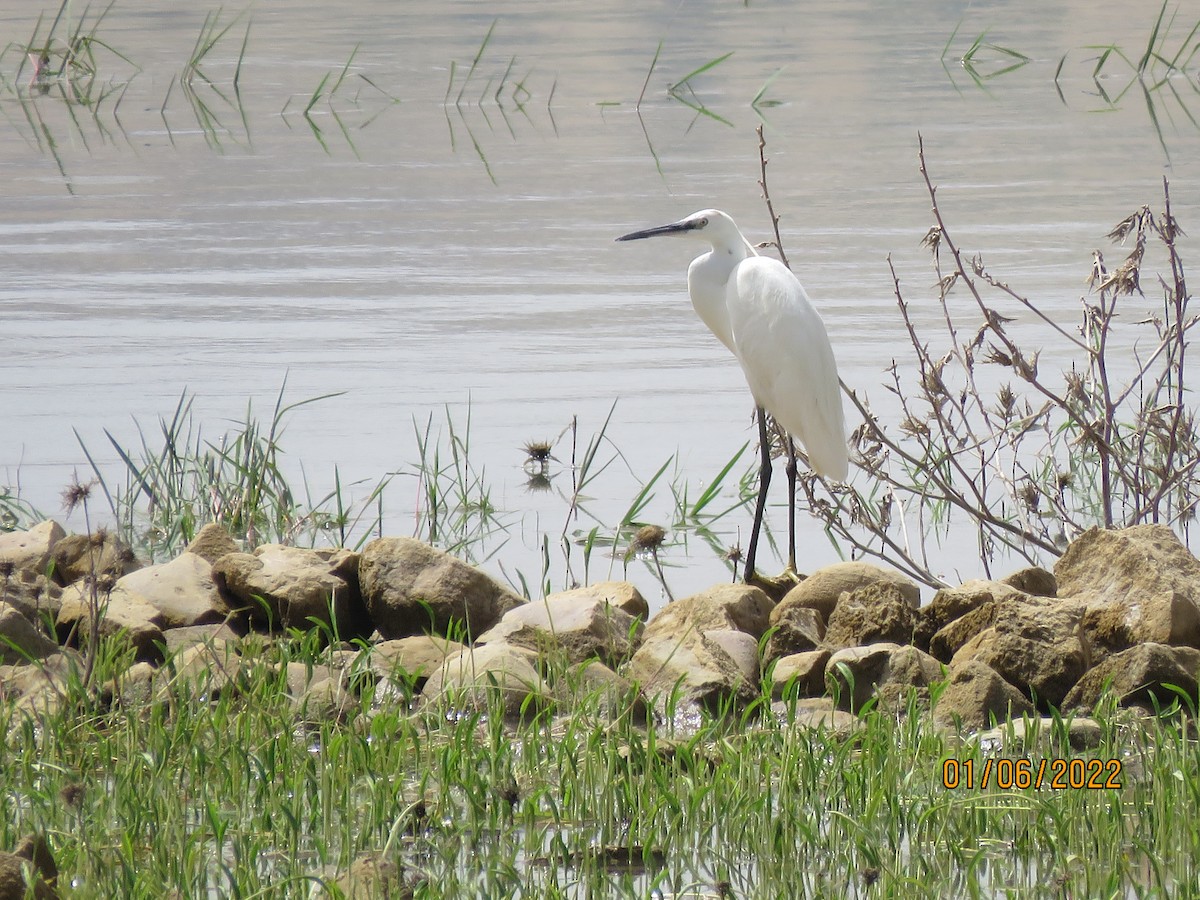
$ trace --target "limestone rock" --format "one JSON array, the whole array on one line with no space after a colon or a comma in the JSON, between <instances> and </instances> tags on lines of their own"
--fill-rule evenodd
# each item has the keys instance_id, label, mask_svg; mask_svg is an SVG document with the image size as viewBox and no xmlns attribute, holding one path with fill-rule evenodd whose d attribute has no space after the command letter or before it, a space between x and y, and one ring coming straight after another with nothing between
<instances>
[{"instance_id":1,"label":"limestone rock","mask_svg":"<svg viewBox=\"0 0 1200 900\"><path fill-rule=\"evenodd\" d=\"M910 644L917 622L917 612L910 604L903 590L893 583L874 583L844 594L828 619L823 644L833 650L876 643Z\"/></svg>"},{"instance_id":2,"label":"limestone rock","mask_svg":"<svg viewBox=\"0 0 1200 900\"><path fill-rule=\"evenodd\" d=\"M49 638L14 607L4 602L0 602L0 664L17 664L29 661L42 659L58 651L58 643Z\"/></svg>"},{"instance_id":3,"label":"limestone rock","mask_svg":"<svg viewBox=\"0 0 1200 900\"><path fill-rule=\"evenodd\" d=\"M933 711L934 722L940 727L950 730L976 731L990 726L996 722L1003 722L1036 712L1034 707L1022 693L1002 678L994 669L976 658L951 669L949 681L939 697Z\"/></svg>"},{"instance_id":4,"label":"limestone rock","mask_svg":"<svg viewBox=\"0 0 1200 900\"><path fill-rule=\"evenodd\" d=\"M729 699L739 703L750 702L758 693L757 642L767 627L771 601L759 588L745 585L723 584L670 604L658 613L647 625L642 644L623 673L640 687L647 697L661 707L673 702L716 708Z\"/></svg>"},{"instance_id":5,"label":"limestone rock","mask_svg":"<svg viewBox=\"0 0 1200 900\"><path fill-rule=\"evenodd\" d=\"M445 634L461 627L471 640L495 625L505 613L524 602L485 574L450 555L423 542L407 538L380 538L368 544L362 553L359 570L362 593L374 624L386 639L429 633Z\"/></svg>"},{"instance_id":6,"label":"limestone rock","mask_svg":"<svg viewBox=\"0 0 1200 900\"><path fill-rule=\"evenodd\" d=\"M1085 612L1083 626L1096 651L1097 661L1111 654L1120 652L1145 642L1195 647L1200 630L1200 610L1193 601L1173 588L1158 594L1140 597L1132 596L1109 603L1095 602Z\"/></svg>"},{"instance_id":7,"label":"limestone rock","mask_svg":"<svg viewBox=\"0 0 1200 900\"><path fill-rule=\"evenodd\" d=\"M827 649L818 649L789 655L776 660L771 671L772 695L774 699L784 699L792 695L803 697L811 697L823 694L825 689L825 671L831 652Z\"/></svg>"},{"instance_id":8,"label":"limestone rock","mask_svg":"<svg viewBox=\"0 0 1200 900\"><path fill-rule=\"evenodd\" d=\"M1065 709L1084 708L1090 710L1094 708L1106 690L1111 691L1121 706L1164 707L1181 698L1168 685L1178 688L1193 700L1197 695L1197 677L1181 664L1172 647L1158 643L1143 643L1110 656L1084 674L1062 702Z\"/></svg>"},{"instance_id":9,"label":"limestone rock","mask_svg":"<svg viewBox=\"0 0 1200 900\"><path fill-rule=\"evenodd\" d=\"M184 648L166 660L160 672L159 698L164 700L173 692L178 691L189 697L206 697L212 702L224 695L236 696L248 684L249 674L246 668L252 664L240 655L237 643L214 639L204 643L198 643Z\"/></svg>"},{"instance_id":10,"label":"limestone rock","mask_svg":"<svg viewBox=\"0 0 1200 900\"><path fill-rule=\"evenodd\" d=\"M769 598L758 588L741 584L720 584L697 594L677 600L661 609L647 625L645 636L668 634L681 638L687 634L717 629L732 629L745 632L758 640L767 629L772 608Z\"/></svg>"},{"instance_id":11,"label":"limestone rock","mask_svg":"<svg viewBox=\"0 0 1200 900\"><path fill-rule=\"evenodd\" d=\"M1059 594L1086 603L1118 600L1133 594L1139 595L1156 594L1168 589L1175 589L1193 599L1200 594L1200 563L1180 541L1171 529L1162 525L1140 525L1118 530L1090 529L1073 541L1054 567Z\"/></svg>"},{"instance_id":12,"label":"limestone rock","mask_svg":"<svg viewBox=\"0 0 1200 900\"><path fill-rule=\"evenodd\" d=\"M643 621L649 619L649 605L635 585L626 581L603 581L586 586L554 594L547 598L584 604L602 601L611 606L619 608L630 615Z\"/></svg>"},{"instance_id":13,"label":"limestone rock","mask_svg":"<svg viewBox=\"0 0 1200 900\"><path fill-rule=\"evenodd\" d=\"M1006 583L983 580L972 580L954 588L945 588L936 592L930 603L920 610L918 624L914 637L914 645L930 652L934 635L950 624L972 612L999 599L1010 597L1019 599L1026 594ZM933 652L940 659L944 658L938 653Z\"/></svg>"},{"instance_id":14,"label":"limestone rock","mask_svg":"<svg viewBox=\"0 0 1200 900\"><path fill-rule=\"evenodd\" d=\"M1200 567L1200 563L1168 527L1160 525L1139 525L1115 531L1092 528L1073 541L1054 567L1060 595L1084 603L1088 610L1122 607L1138 618L1140 609L1151 603L1157 608L1141 623L1133 626L1129 636L1135 641L1147 640L1200 647Z\"/></svg>"},{"instance_id":15,"label":"limestone rock","mask_svg":"<svg viewBox=\"0 0 1200 900\"><path fill-rule=\"evenodd\" d=\"M169 658L189 646L220 641L233 644L239 639L239 634L226 623L212 624L169 628L163 631L166 656Z\"/></svg>"},{"instance_id":16,"label":"limestone rock","mask_svg":"<svg viewBox=\"0 0 1200 900\"><path fill-rule=\"evenodd\" d=\"M618 607L610 605L603 592L586 595L573 591L522 604L506 612L499 622L478 638L478 644L502 641L542 653L549 650L560 652L571 662L576 663L595 658L610 665L619 665L632 655L644 629L642 622Z\"/></svg>"},{"instance_id":17,"label":"limestone rock","mask_svg":"<svg viewBox=\"0 0 1200 900\"><path fill-rule=\"evenodd\" d=\"M258 547L253 554L233 553L221 557L212 567L212 576L217 588L230 606L247 610L252 619L277 627L309 629L315 621L330 627L344 640L364 636L369 631L361 598L356 588L344 573L353 570L358 557L346 550L311 550L272 544Z\"/></svg>"},{"instance_id":18,"label":"limestone rock","mask_svg":"<svg viewBox=\"0 0 1200 900\"><path fill-rule=\"evenodd\" d=\"M0 574L0 602L5 602L14 607L33 623L56 619L60 607L62 590L61 586L43 574L38 574L30 570L15 570L7 578Z\"/></svg>"},{"instance_id":19,"label":"limestone rock","mask_svg":"<svg viewBox=\"0 0 1200 900\"><path fill-rule=\"evenodd\" d=\"M139 569L119 579L116 586L136 595L160 612L164 629L221 623L230 616L231 611L221 598L212 576L212 565L201 556L189 552L185 552L169 562Z\"/></svg>"},{"instance_id":20,"label":"limestone rock","mask_svg":"<svg viewBox=\"0 0 1200 900\"><path fill-rule=\"evenodd\" d=\"M814 732L841 740L849 738L860 726L860 721L855 714L834 707L832 701L825 697L807 699L777 700L772 703L771 710L777 721L799 731Z\"/></svg>"},{"instance_id":21,"label":"limestone rock","mask_svg":"<svg viewBox=\"0 0 1200 900\"><path fill-rule=\"evenodd\" d=\"M105 575L117 578L139 569L141 565L134 555L132 549L111 532L99 532L93 535L79 534L66 535L54 543L51 553L54 579L61 585L68 585L86 577Z\"/></svg>"},{"instance_id":22,"label":"limestone rock","mask_svg":"<svg viewBox=\"0 0 1200 900\"><path fill-rule=\"evenodd\" d=\"M942 677L942 667L936 660L914 647L883 642L837 650L830 656L825 669L826 685L838 708L856 713L874 696L882 705L892 708L902 705L911 689L916 689L919 695L928 696L928 686Z\"/></svg>"},{"instance_id":23,"label":"limestone rock","mask_svg":"<svg viewBox=\"0 0 1200 900\"><path fill-rule=\"evenodd\" d=\"M532 706L535 710L548 695L546 687L533 665L537 658L532 653L500 642L467 648L457 654L447 658L440 668L430 676L421 693L426 702L444 703L454 710L474 709L487 710L491 701L498 701L506 716L517 716Z\"/></svg>"},{"instance_id":24,"label":"limestone rock","mask_svg":"<svg viewBox=\"0 0 1200 900\"><path fill-rule=\"evenodd\" d=\"M1008 599L996 603L993 624L976 635L954 654L951 667L962 665L971 659L977 659L991 666L1001 677L1039 703L1057 706L1091 664L1090 644L1081 626L1083 614L1082 604L1068 600L1026 596L1022 600Z\"/></svg>"},{"instance_id":25,"label":"limestone rock","mask_svg":"<svg viewBox=\"0 0 1200 900\"><path fill-rule=\"evenodd\" d=\"M929 652L938 660L949 663L958 650L981 632L994 624L996 613L996 602L989 600L980 606L948 622L935 633L930 641Z\"/></svg>"},{"instance_id":26,"label":"limestone rock","mask_svg":"<svg viewBox=\"0 0 1200 900\"><path fill-rule=\"evenodd\" d=\"M634 724L645 725L648 719L648 707L642 694L632 682L597 660L592 659L574 666L564 678L560 678L555 685L553 694L557 708L567 711L572 711L581 706L585 710L591 709L592 703L597 703L600 712L614 718L629 715Z\"/></svg>"},{"instance_id":27,"label":"limestone rock","mask_svg":"<svg viewBox=\"0 0 1200 900\"><path fill-rule=\"evenodd\" d=\"M386 858L381 854L365 853L356 858L345 874L336 879L337 896L350 900L410 900L413 896L413 891L404 881L402 869L396 862Z\"/></svg>"},{"instance_id":28,"label":"limestone rock","mask_svg":"<svg viewBox=\"0 0 1200 900\"><path fill-rule=\"evenodd\" d=\"M1066 720L1045 716L1028 716L1015 717L1010 721L979 733L978 742L990 752L1018 753L1028 755L1048 756L1064 756L1068 747L1079 752L1096 749L1101 743L1104 730L1096 720L1085 716L1074 716ZM1066 726L1066 741L1062 740L1061 729Z\"/></svg>"},{"instance_id":29,"label":"limestone rock","mask_svg":"<svg viewBox=\"0 0 1200 900\"><path fill-rule=\"evenodd\" d=\"M431 674L439 669L448 658L459 655L466 647L459 642L436 636L418 635L377 643L362 652L362 657L373 676L379 680L409 687L413 690L420 690ZM356 664L356 668L361 668L361 662Z\"/></svg>"},{"instance_id":30,"label":"limestone rock","mask_svg":"<svg viewBox=\"0 0 1200 900\"><path fill-rule=\"evenodd\" d=\"M764 655L768 661L794 654L815 650L821 646L826 633L825 622L820 612L813 608L793 605L777 616L772 615L771 622L772 632L768 640Z\"/></svg>"},{"instance_id":31,"label":"limestone rock","mask_svg":"<svg viewBox=\"0 0 1200 900\"><path fill-rule=\"evenodd\" d=\"M16 710L25 714L43 717L58 708L66 694L68 680L82 672L84 665L77 652L68 649L49 656L39 662L19 665L0 665L0 700L16 698ZM20 727L20 723L15 721L10 724L10 732Z\"/></svg>"},{"instance_id":32,"label":"limestone rock","mask_svg":"<svg viewBox=\"0 0 1200 900\"><path fill-rule=\"evenodd\" d=\"M0 566L5 570L0 572L0 581L6 573L11 574L21 571L31 572L36 575L46 573L52 559L54 545L66 535L63 527L53 520L46 520L25 531L11 532L0 532Z\"/></svg>"},{"instance_id":33,"label":"limestone rock","mask_svg":"<svg viewBox=\"0 0 1200 900\"><path fill-rule=\"evenodd\" d=\"M792 607L797 606L817 609L827 623L843 592L852 592L872 584L886 584L894 586L914 610L920 606L920 590L916 583L896 572L863 562L854 561L838 563L821 568L788 592L772 614L772 626Z\"/></svg>"},{"instance_id":34,"label":"limestone rock","mask_svg":"<svg viewBox=\"0 0 1200 900\"><path fill-rule=\"evenodd\" d=\"M159 610L134 593L123 588L114 587L110 593L100 593L93 599L92 590L81 582L64 588L61 607L56 622L56 631L60 640L66 640L70 635L77 644L90 626L94 604L100 613L99 634L105 636L123 634L135 649L138 660L157 661L162 658L162 646L165 642L162 631L164 620Z\"/></svg>"},{"instance_id":35,"label":"limestone rock","mask_svg":"<svg viewBox=\"0 0 1200 900\"><path fill-rule=\"evenodd\" d=\"M1013 573L1003 578L1001 582L1029 595L1033 596L1058 597L1058 585L1054 574L1038 566L1032 566Z\"/></svg>"},{"instance_id":36,"label":"limestone rock","mask_svg":"<svg viewBox=\"0 0 1200 900\"><path fill-rule=\"evenodd\" d=\"M201 528L186 548L186 552L192 553L206 560L211 564L215 564L221 557L229 553L239 552L240 548L226 530L221 526L215 523L208 523Z\"/></svg>"},{"instance_id":37,"label":"limestone rock","mask_svg":"<svg viewBox=\"0 0 1200 900\"><path fill-rule=\"evenodd\" d=\"M50 900L59 896L54 888L58 875L57 866L45 837L41 835L30 835L21 840L12 852L0 852L0 900L23 900L31 896L37 900ZM32 877L26 882L26 870Z\"/></svg>"}]
</instances>

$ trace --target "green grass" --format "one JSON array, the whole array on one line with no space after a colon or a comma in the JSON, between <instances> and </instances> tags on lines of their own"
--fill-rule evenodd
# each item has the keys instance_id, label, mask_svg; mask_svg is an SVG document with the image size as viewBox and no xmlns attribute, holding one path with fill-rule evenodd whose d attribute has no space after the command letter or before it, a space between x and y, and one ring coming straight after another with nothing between
<instances>
[{"instance_id":1,"label":"green grass","mask_svg":"<svg viewBox=\"0 0 1200 900\"><path fill-rule=\"evenodd\" d=\"M182 683L159 701L98 709L70 689L58 712L27 721L0 703L0 723L9 733L0 750L0 846L11 846L27 831L47 832L72 897L329 896L321 888L362 853L382 853L400 865L416 896L619 897L671 896L704 897L1036 897L1192 896L1200 857L1200 832L1178 826L1200 815L1200 754L1189 722L1170 715L1137 723L1116 716L1103 719L1103 741L1088 757L1123 760L1120 790L944 788L943 761L972 761L977 773L994 753L946 741L914 707L906 717L869 712L848 738L797 726L788 715L740 716L638 726L629 716L610 718L589 698L512 723L494 715L410 708L405 690L389 700L366 683L345 721L302 725L281 687L280 667L288 661L316 665L327 659L312 640L289 639L249 655L239 689L211 702ZM1063 753L1064 740L1029 748L1029 759Z\"/></svg>"}]
</instances>

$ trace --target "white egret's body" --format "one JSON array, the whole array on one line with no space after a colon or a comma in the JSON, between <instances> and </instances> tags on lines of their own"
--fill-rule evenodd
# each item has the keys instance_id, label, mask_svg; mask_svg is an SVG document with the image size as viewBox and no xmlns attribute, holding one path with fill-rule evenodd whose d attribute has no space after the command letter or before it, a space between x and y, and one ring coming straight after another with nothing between
<instances>
[{"instance_id":1,"label":"white egret's body","mask_svg":"<svg viewBox=\"0 0 1200 900\"><path fill-rule=\"evenodd\" d=\"M622 241L672 234L695 237L708 243L712 249L693 260L688 271L688 289L695 311L711 331L738 358L758 408L767 410L788 433L802 443L817 474L843 481L849 471L843 411L836 363L824 324L795 275L781 261L758 255L727 214L710 208L693 214L678 222L621 236ZM771 464L764 445L759 503L747 561L747 576L753 576L754 553ZM765 425L760 414L760 435L765 441ZM794 483L794 464L788 473Z\"/></svg>"}]
</instances>

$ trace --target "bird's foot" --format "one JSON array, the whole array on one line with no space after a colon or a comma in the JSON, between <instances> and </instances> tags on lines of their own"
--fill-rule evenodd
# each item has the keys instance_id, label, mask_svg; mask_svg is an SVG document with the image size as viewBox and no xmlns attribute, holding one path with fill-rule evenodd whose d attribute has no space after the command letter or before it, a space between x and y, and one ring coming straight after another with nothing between
<instances>
[{"instance_id":1,"label":"bird's foot","mask_svg":"<svg viewBox=\"0 0 1200 900\"><path fill-rule=\"evenodd\" d=\"M759 588L770 597L774 603L779 603L787 593L804 579L790 566L778 575L773 577L764 575L756 571L747 573L745 583Z\"/></svg>"}]
</instances>

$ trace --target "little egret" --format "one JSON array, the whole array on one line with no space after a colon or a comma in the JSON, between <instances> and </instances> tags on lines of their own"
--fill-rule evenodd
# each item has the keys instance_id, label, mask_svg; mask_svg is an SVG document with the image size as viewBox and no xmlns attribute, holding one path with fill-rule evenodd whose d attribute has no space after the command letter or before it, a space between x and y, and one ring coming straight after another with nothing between
<instances>
[{"instance_id":1,"label":"little egret","mask_svg":"<svg viewBox=\"0 0 1200 900\"><path fill-rule=\"evenodd\" d=\"M837 480L844 480L848 472L847 444L836 360L823 322L796 276L779 260L758 254L727 213L708 208L674 223L626 234L615 240L626 241L665 235L688 236L710 244L711 250L694 259L688 268L688 292L697 315L739 361L756 404L761 454L760 485L744 574L748 582L755 578L756 553L771 473L771 456L764 409L788 432L789 528L789 574L795 574L795 490L797 469L791 437L800 440L816 473Z\"/></svg>"}]
</instances>

